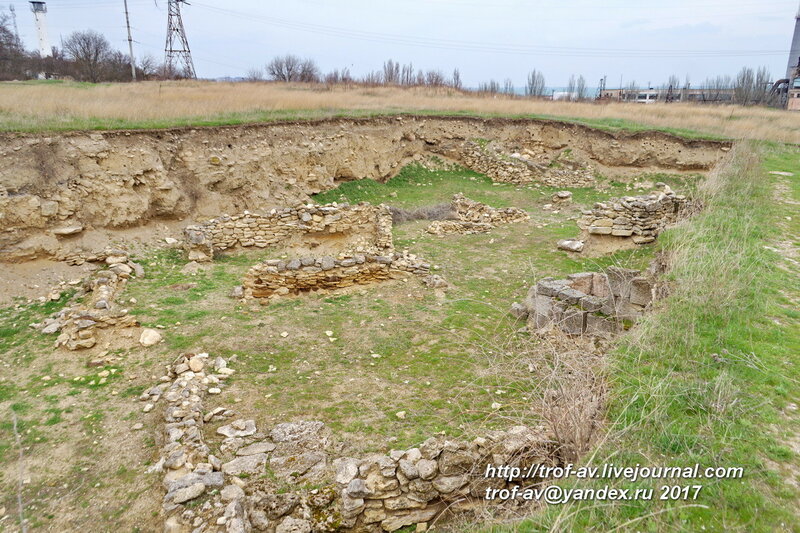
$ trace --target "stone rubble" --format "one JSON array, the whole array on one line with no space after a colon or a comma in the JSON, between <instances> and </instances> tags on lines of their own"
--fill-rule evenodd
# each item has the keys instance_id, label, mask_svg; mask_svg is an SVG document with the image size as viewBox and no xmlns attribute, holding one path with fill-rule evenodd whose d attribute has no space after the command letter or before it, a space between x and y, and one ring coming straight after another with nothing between
<instances>
[{"instance_id":1,"label":"stone rubble","mask_svg":"<svg viewBox=\"0 0 800 533\"><path fill-rule=\"evenodd\" d=\"M459 148L460 158L469 169L486 175L496 182L522 185L536 182L553 187L589 187L595 185L594 169L588 164L584 165L571 159L569 151L562 151L553 156L549 155L545 158L538 157L530 150L510 153L496 142L481 143L473 141L465 141Z\"/></svg>"},{"instance_id":2,"label":"stone rubble","mask_svg":"<svg viewBox=\"0 0 800 533\"><path fill-rule=\"evenodd\" d=\"M435 221L427 228L427 232L435 235L456 234L466 234L485 233L499 225L521 222L530 220L530 215L522 209L516 208L495 208L479 202L468 199L463 194L459 193L453 196L451 204L451 211L455 216L456 220L441 220Z\"/></svg>"},{"instance_id":3,"label":"stone rubble","mask_svg":"<svg viewBox=\"0 0 800 533\"><path fill-rule=\"evenodd\" d=\"M578 222L579 227L592 238L599 236L607 236L632 239L634 244L646 244L654 241L659 233L679 218L688 205L686 196L675 194L667 185L659 184L663 190L640 196L630 196L596 203L593 209L584 211Z\"/></svg>"},{"instance_id":4,"label":"stone rubble","mask_svg":"<svg viewBox=\"0 0 800 533\"><path fill-rule=\"evenodd\" d=\"M81 303L76 303L55 313L36 326L45 334L60 333L55 343L56 347L62 346L70 350L90 349L98 343L97 334L98 330L109 328L124 328L138 326L138 321L116 302L116 297L121 294L130 277L140 277L144 275L143 267L129 258L126 252L119 250L108 250L99 256L93 256L92 260L98 260L101 256L103 262L108 268L95 271L83 284L82 291L76 296L83 296Z\"/></svg>"},{"instance_id":5,"label":"stone rubble","mask_svg":"<svg viewBox=\"0 0 800 533\"><path fill-rule=\"evenodd\" d=\"M436 436L409 450L393 450L387 455L373 454L360 458L347 457L331 458L331 431L320 421L302 421L277 424L267 433L260 432L254 420L237 419L215 430L224 439L215 453L204 435L204 427L218 417L232 418L235 413L221 406L204 413L203 399L212 385L221 385L232 372L221 357L213 360L205 353L183 355L173 362L161 384L142 394L140 400L150 405L163 401L163 431L160 436L161 458L148 472L163 472L163 502L164 530L169 533L294 532L354 531L391 532L410 525L424 531L429 523L444 512L466 512L477 509L488 487L500 489L545 482L541 479L505 479L484 477L487 463L518 466L524 471L532 464L556 465L561 463L553 436L543 428L519 426L465 442ZM318 488L303 488L311 484Z\"/></svg>"},{"instance_id":6,"label":"stone rubble","mask_svg":"<svg viewBox=\"0 0 800 533\"><path fill-rule=\"evenodd\" d=\"M295 208L274 209L266 214L243 213L239 215L219 217L204 224L189 226L183 231L190 261L210 261L214 253L239 246L264 248L269 246L290 244L299 242L311 248L335 238L343 252L366 253L379 255L392 250L392 222L390 209L383 205L373 205L363 202L357 205L339 204L316 205L310 204Z\"/></svg>"},{"instance_id":7,"label":"stone rubble","mask_svg":"<svg viewBox=\"0 0 800 533\"><path fill-rule=\"evenodd\" d=\"M531 288L523 303L513 303L510 313L518 319L527 319L530 331L545 331L554 327L569 335L611 336L625 329L626 322L633 322L639 319L654 299L654 283L650 277L642 275L641 271L610 266L604 273L587 272L570 275L565 279L544 278Z\"/></svg>"}]
</instances>

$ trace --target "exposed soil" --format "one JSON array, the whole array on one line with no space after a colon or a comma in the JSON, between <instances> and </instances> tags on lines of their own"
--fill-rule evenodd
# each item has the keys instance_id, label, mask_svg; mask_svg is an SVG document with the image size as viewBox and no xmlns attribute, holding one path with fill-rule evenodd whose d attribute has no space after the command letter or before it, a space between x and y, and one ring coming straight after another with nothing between
<instances>
[{"instance_id":1,"label":"exposed soil","mask_svg":"<svg viewBox=\"0 0 800 533\"><path fill-rule=\"evenodd\" d=\"M21 261L45 257L63 258L88 246L94 231L102 229L143 228L159 222L213 217L220 214L295 205L309 200L309 195L334 188L341 182L367 178L385 182L408 163L433 155L464 164L466 145L489 139L510 154L522 152L541 166L560 165L565 153L573 166L590 166L600 175L622 178L650 173L706 172L715 166L730 147L728 142L688 140L660 132L615 133L555 121L407 116L278 123L226 127L92 133L42 134L7 134L0 136L0 220L5 231L0 236L0 261Z\"/></svg>"}]
</instances>

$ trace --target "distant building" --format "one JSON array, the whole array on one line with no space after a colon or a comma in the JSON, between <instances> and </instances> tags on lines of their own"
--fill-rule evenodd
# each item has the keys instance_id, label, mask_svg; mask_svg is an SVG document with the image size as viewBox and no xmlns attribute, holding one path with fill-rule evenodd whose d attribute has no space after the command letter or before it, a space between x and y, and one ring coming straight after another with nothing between
<instances>
[{"instance_id":1,"label":"distant building","mask_svg":"<svg viewBox=\"0 0 800 533\"><path fill-rule=\"evenodd\" d=\"M650 104L658 102L684 102L707 103L732 103L734 99L734 89L704 88L692 88L690 89L606 89L600 92L600 100L611 101L632 102L646 104Z\"/></svg>"}]
</instances>

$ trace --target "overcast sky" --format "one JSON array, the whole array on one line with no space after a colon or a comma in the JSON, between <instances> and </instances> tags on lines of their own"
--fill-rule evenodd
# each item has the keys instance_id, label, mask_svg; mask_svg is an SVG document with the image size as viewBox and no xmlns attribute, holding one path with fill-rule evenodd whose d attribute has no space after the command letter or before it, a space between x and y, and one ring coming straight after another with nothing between
<instances>
[{"instance_id":1,"label":"overcast sky","mask_svg":"<svg viewBox=\"0 0 800 533\"><path fill-rule=\"evenodd\" d=\"M690 78L695 86L711 75L736 73L742 65L767 66L776 78L784 76L799 0L405 0L244 0L232 1L198 0L183 8L184 21L199 77L242 76L251 68L265 64L272 56L288 53L314 58L323 71L347 66L355 76L380 67L385 59L392 58L424 69L439 68L448 73L458 66L465 84L473 87L482 81L512 79L517 86L523 85L527 72L534 68L544 71L549 86L564 86L571 73L584 75L591 87L607 75L609 88L632 81L660 85L671 73ZM49 0L48 22L51 44L56 45L72 31L92 28L105 34L116 48L127 51L123 0ZM135 43L134 55L150 54L163 61L167 0L128 0ZM37 46L33 18L26 1L14 0L21 37L30 50Z\"/></svg>"}]
</instances>

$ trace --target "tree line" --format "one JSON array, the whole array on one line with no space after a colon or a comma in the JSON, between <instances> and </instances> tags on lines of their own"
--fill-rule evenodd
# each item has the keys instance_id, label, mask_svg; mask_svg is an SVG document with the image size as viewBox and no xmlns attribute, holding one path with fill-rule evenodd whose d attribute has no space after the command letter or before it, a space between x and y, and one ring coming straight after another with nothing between
<instances>
[{"instance_id":1,"label":"tree line","mask_svg":"<svg viewBox=\"0 0 800 533\"><path fill-rule=\"evenodd\" d=\"M275 57L262 68L251 69L244 78L250 81L265 81L312 83L329 85L344 85L448 88L458 90L470 90L490 95L504 95L511 97L543 98L550 96L544 73L535 69L529 72L524 86L518 89L510 78L501 83L493 79L479 83L475 89L465 89L459 69L446 73L438 69L419 70L411 63L401 63L391 59L385 61L381 69L370 71L361 76L354 76L347 67L324 73L313 59L288 54ZM113 48L105 36L93 30L73 32L63 40L60 47L53 47L52 56L41 58L37 52L27 51L13 29L12 22L8 14L0 13L0 81L36 78L43 73L63 78L68 77L81 81L94 82L120 82L131 81L131 61L128 55ZM771 75L767 69L744 67L735 77L719 76L706 79L699 88L693 88L688 78L683 83L675 74L659 87L661 94L682 96L674 99L752 105L777 105L779 99L771 90ZM181 72L170 71L151 56L144 56L135 63L137 79L171 79L183 77ZM598 95L591 92L583 75L572 75L560 96L567 100L582 101L595 99ZM632 101L641 98L642 88L634 81L630 81L619 92L619 100ZM649 83L644 90L653 90Z\"/></svg>"},{"instance_id":2,"label":"tree line","mask_svg":"<svg viewBox=\"0 0 800 533\"><path fill-rule=\"evenodd\" d=\"M50 56L41 57L38 52L27 51L13 28L13 23L8 13L0 13L0 81L18 80L36 78L43 75L64 78L68 77L79 81L94 82L121 82L132 81L130 56L114 48L105 36L93 30L75 31L62 40L60 47L53 47ZM152 56L147 55L138 59L135 64L137 79L172 78L182 77L181 72L170 72Z\"/></svg>"}]
</instances>

